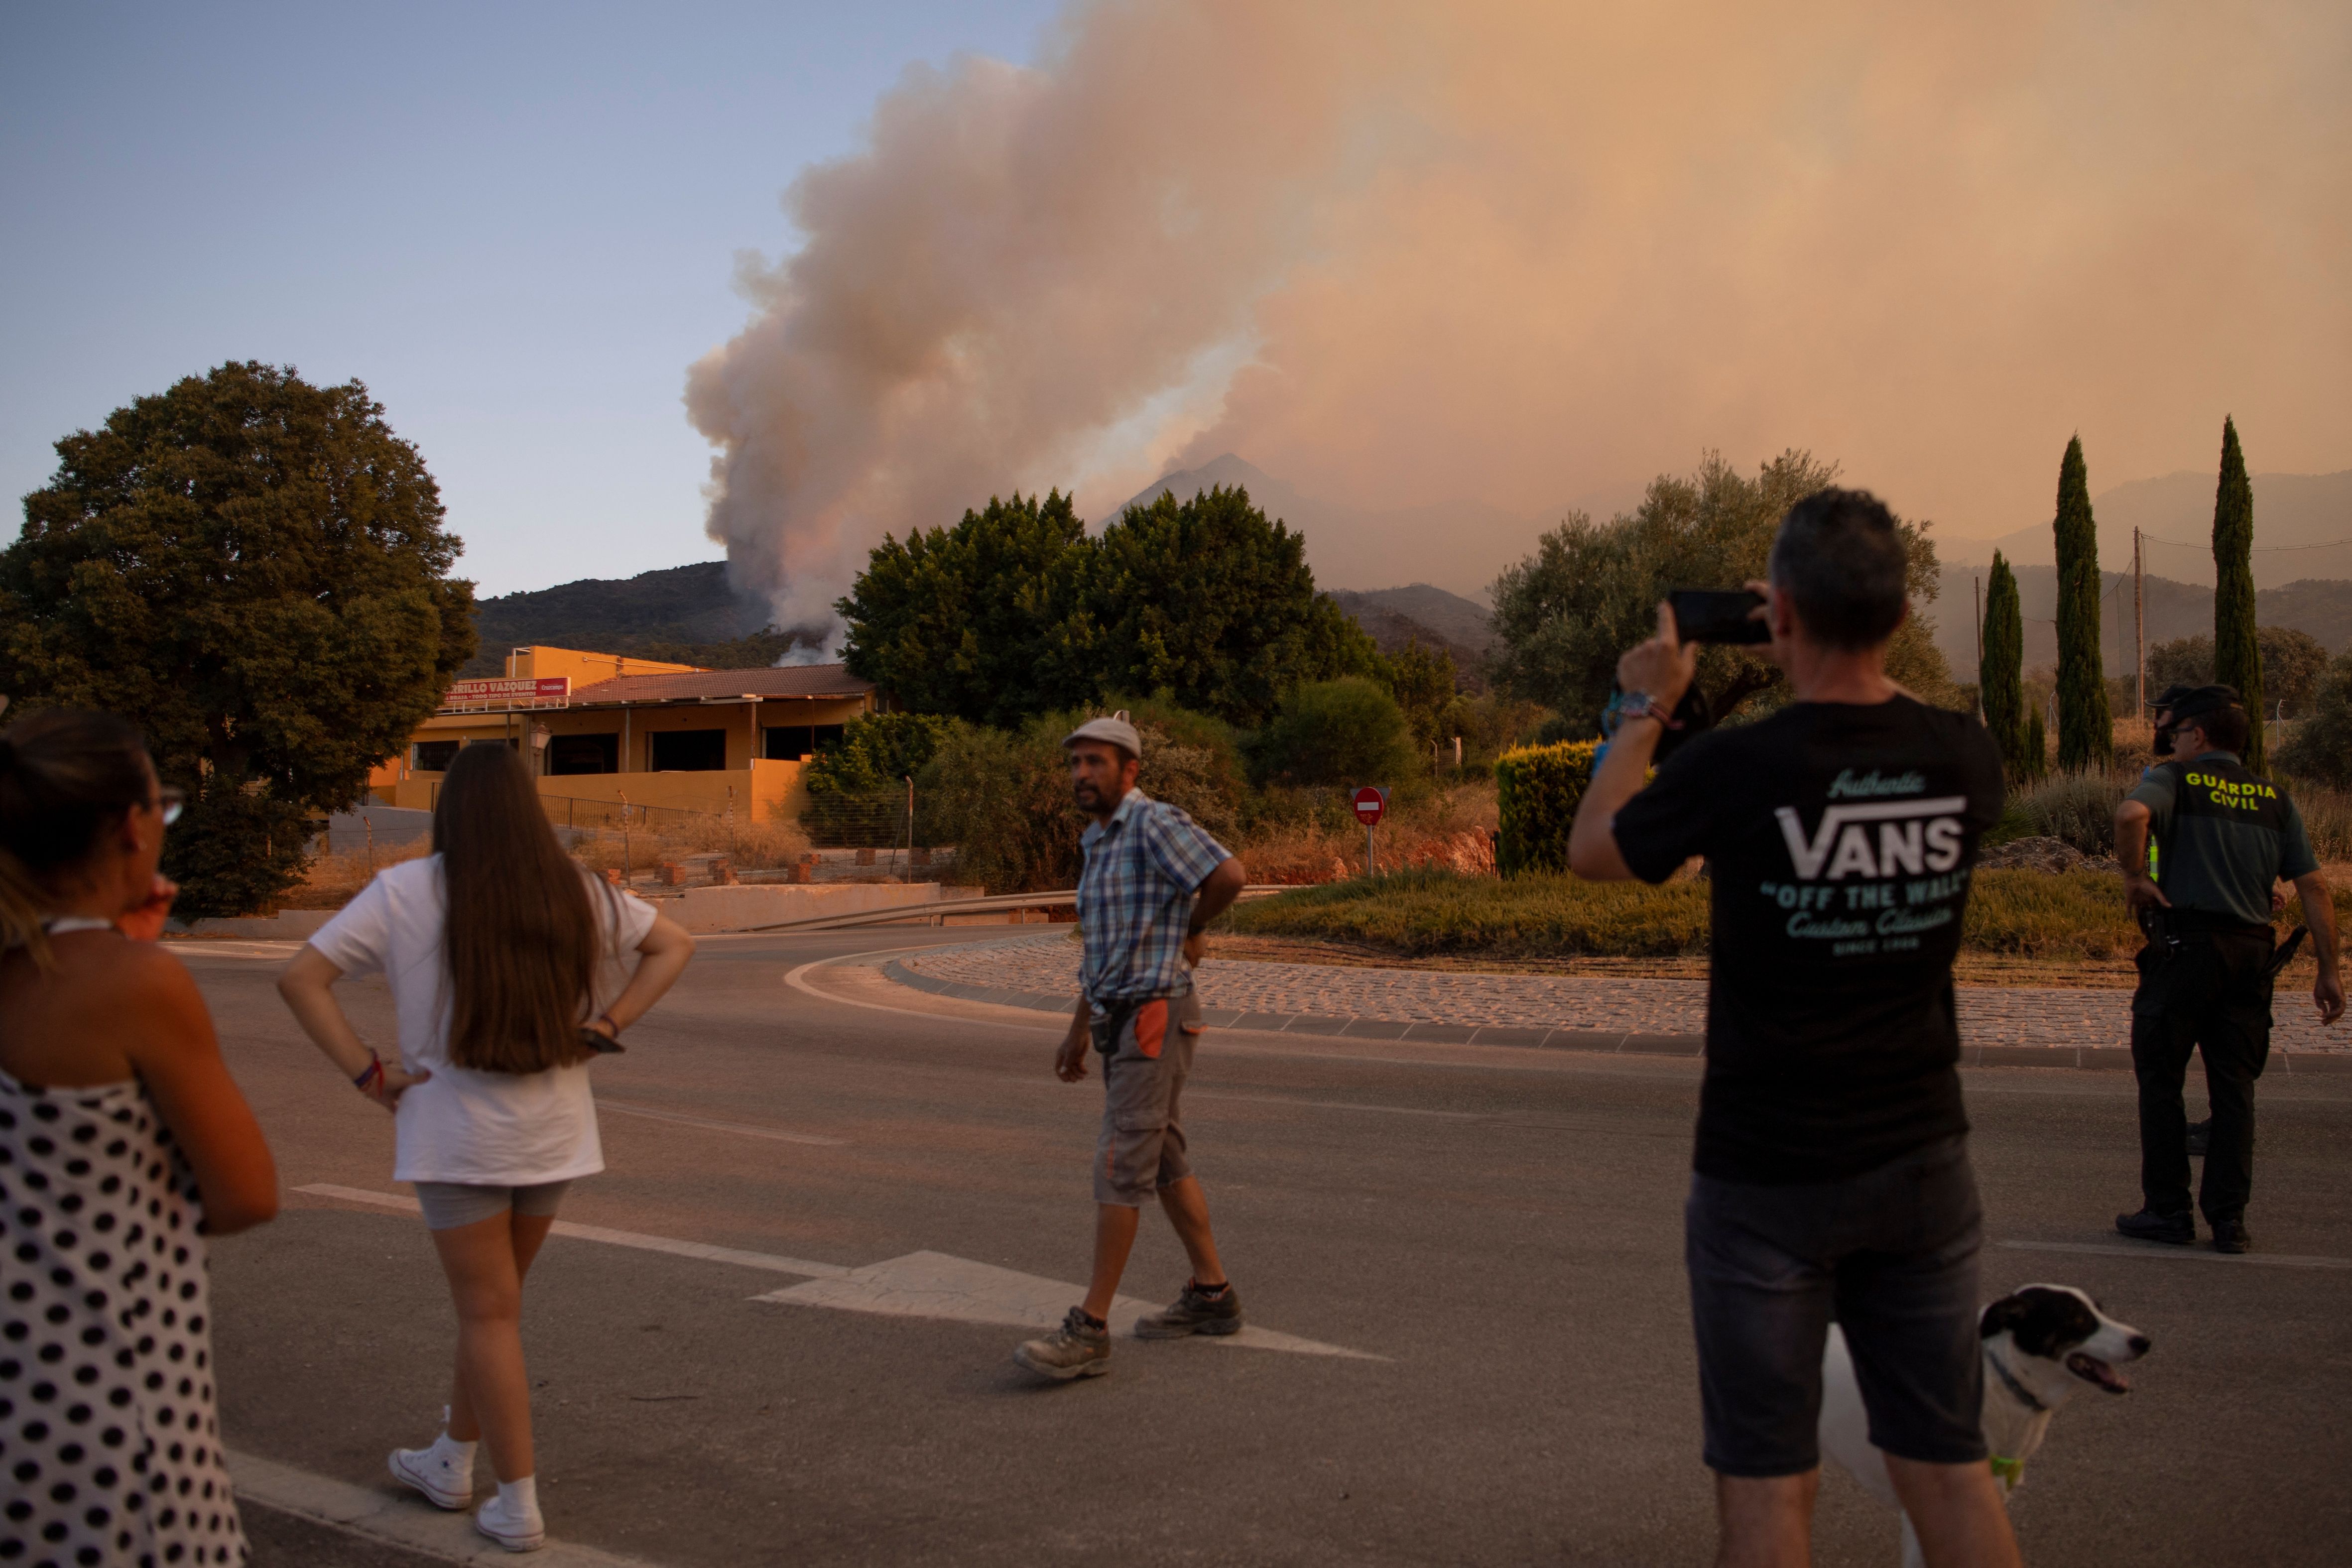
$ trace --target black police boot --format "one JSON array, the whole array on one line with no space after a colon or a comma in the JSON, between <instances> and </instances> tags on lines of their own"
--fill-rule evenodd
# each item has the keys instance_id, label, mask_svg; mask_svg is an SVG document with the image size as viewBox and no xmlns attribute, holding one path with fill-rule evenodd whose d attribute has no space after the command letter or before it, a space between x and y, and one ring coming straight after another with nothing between
<instances>
[{"instance_id":1,"label":"black police boot","mask_svg":"<svg viewBox=\"0 0 2352 1568\"><path fill-rule=\"evenodd\" d=\"M2115 1225L2118 1232L2131 1238L2176 1245L2190 1245L2195 1239L2193 1218L2189 1214L2160 1215L2144 1208L2137 1213L2118 1216Z\"/></svg>"},{"instance_id":2,"label":"black police boot","mask_svg":"<svg viewBox=\"0 0 2352 1568\"><path fill-rule=\"evenodd\" d=\"M2213 1250L2226 1254L2243 1254L2251 1249L2251 1237L2242 1218L2210 1220Z\"/></svg>"},{"instance_id":3,"label":"black police boot","mask_svg":"<svg viewBox=\"0 0 2352 1568\"><path fill-rule=\"evenodd\" d=\"M2201 1157L2209 1154L2212 1120L2210 1116L2202 1121L2189 1124L2187 1130L2187 1153L2193 1157Z\"/></svg>"}]
</instances>

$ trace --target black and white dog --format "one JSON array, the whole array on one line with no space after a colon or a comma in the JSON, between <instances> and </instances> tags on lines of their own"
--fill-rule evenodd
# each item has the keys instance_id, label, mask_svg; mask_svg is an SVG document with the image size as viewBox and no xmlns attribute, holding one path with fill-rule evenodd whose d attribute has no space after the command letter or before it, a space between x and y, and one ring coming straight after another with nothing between
<instances>
[{"instance_id":1,"label":"black and white dog","mask_svg":"<svg viewBox=\"0 0 2352 1568\"><path fill-rule=\"evenodd\" d=\"M1982 1427L2004 1499L2020 1483L2024 1464L2042 1444L2054 1411L2086 1383L2111 1395L2126 1394L2130 1386L2116 1364L2137 1360L2151 1349L2147 1335L2106 1316L2089 1295L2073 1287L2033 1283L1991 1303L1980 1313L1979 1333L1985 1366ZM1843 1334L1832 1324L1824 1355L1820 1447L1883 1501L1900 1508L1883 1453L1869 1443L1867 1416ZM1908 1515L1904 1516L1902 1539L1905 1568L1920 1568L1925 1561Z\"/></svg>"}]
</instances>

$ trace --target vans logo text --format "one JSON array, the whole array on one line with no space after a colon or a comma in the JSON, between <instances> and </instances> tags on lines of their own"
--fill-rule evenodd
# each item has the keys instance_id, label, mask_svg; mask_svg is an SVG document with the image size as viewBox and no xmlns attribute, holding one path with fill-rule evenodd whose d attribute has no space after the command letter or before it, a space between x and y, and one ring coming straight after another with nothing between
<instances>
[{"instance_id":1,"label":"vans logo text","mask_svg":"<svg viewBox=\"0 0 2352 1568\"><path fill-rule=\"evenodd\" d=\"M1875 878L1953 869L1961 856L1963 797L1828 806L1810 841L1793 807L1780 807L1775 811L1797 875L1801 880L1839 880L1850 875Z\"/></svg>"}]
</instances>

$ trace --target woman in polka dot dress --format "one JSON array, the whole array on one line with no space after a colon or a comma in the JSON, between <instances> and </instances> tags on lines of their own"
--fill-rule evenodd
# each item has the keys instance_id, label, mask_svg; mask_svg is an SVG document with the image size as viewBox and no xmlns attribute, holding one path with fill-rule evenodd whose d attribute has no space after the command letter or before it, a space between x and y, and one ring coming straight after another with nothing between
<instances>
[{"instance_id":1,"label":"woman in polka dot dress","mask_svg":"<svg viewBox=\"0 0 2352 1568\"><path fill-rule=\"evenodd\" d=\"M163 829L178 812L177 792L161 789L136 730L111 716L48 711L0 731L0 1564L144 1565L241 1563L247 1556L216 1425L205 1237L247 1228L276 1213L276 1174L257 1125L223 1064L203 1000L184 967L154 944L174 890L155 873Z\"/></svg>"}]
</instances>

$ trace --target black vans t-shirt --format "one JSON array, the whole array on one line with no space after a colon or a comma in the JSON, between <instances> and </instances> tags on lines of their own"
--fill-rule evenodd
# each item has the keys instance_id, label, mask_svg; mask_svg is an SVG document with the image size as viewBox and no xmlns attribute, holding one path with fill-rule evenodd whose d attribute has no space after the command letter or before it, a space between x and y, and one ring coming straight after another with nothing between
<instances>
[{"instance_id":1,"label":"black vans t-shirt","mask_svg":"<svg viewBox=\"0 0 2352 1568\"><path fill-rule=\"evenodd\" d=\"M1613 836L1628 866L1646 882L1661 882L1694 853L1710 862L1712 924L1706 1065L1694 1159L1697 1172L1724 1179L1777 1185L1835 1179L1871 1169L1937 1138L1964 1132L1951 972L1979 836L1998 820L2004 792L1999 754L1979 722L1900 696L1880 705L1798 703L1754 725L1714 730L1681 747L1616 815Z\"/></svg>"}]
</instances>

